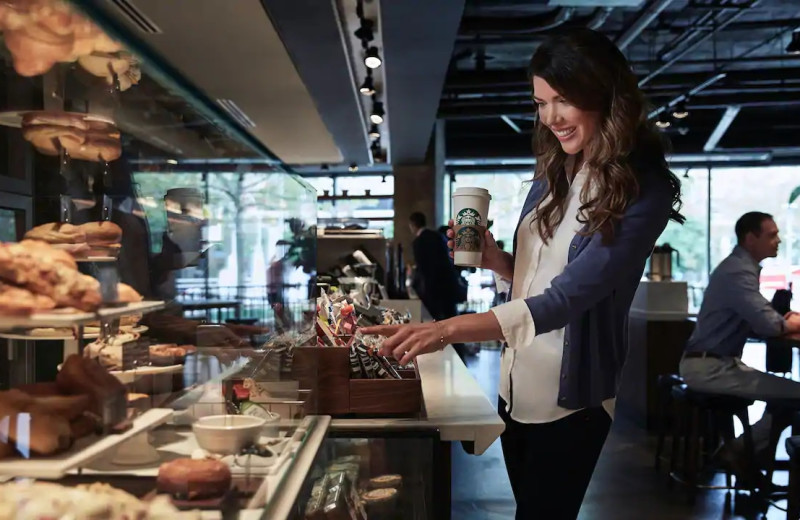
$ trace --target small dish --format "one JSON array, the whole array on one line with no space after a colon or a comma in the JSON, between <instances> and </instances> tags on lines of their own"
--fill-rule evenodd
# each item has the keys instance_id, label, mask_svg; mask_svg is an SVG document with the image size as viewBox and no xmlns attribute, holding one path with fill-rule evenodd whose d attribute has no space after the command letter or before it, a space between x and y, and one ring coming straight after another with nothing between
<instances>
[{"instance_id":1,"label":"small dish","mask_svg":"<svg viewBox=\"0 0 800 520\"><path fill-rule=\"evenodd\" d=\"M198 445L202 448L212 453L226 455L237 454L245 447L257 441L266 422L264 418L244 415L215 415L201 418L194 422L192 426Z\"/></svg>"}]
</instances>

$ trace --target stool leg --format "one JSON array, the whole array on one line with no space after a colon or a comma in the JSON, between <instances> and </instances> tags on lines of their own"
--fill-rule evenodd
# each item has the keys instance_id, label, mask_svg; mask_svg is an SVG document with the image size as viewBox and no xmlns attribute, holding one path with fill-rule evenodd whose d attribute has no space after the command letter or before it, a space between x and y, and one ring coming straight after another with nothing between
<instances>
[{"instance_id":1,"label":"stool leg","mask_svg":"<svg viewBox=\"0 0 800 520\"><path fill-rule=\"evenodd\" d=\"M745 455L747 459L747 470L753 474L747 476L749 480L755 477L755 473L760 473L755 463L755 451L751 428L749 422L749 417L747 409L745 408L736 412L736 415L742 423L743 427L743 434L745 449ZM752 480L749 484L749 489L754 496L757 494L756 487L758 483Z\"/></svg>"},{"instance_id":2,"label":"stool leg","mask_svg":"<svg viewBox=\"0 0 800 520\"><path fill-rule=\"evenodd\" d=\"M685 403L674 402L675 406L675 414L672 423L672 447L670 455L670 477L668 480L668 484L671 488L673 483L672 475L676 474L678 468L678 464L681 454L681 442L683 433L686 427L686 409L687 407Z\"/></svg>"},{"instance_id":3,"label":"stool leg","mask_svg":"<svg viewBox=\"0 0 800 520\"><path fill-rule=\"evenodd\" d=\"M794 412L789 410L781 410L771 411L767 411L772 414L772 423L769 430L769 445L767 451L770 457L767 464L764 468L767 473L767 481L772 483L772 475L775 470L775 453L778 448L778 443L781 439L781 434L786 427L792 422L792 416Z\"/></svg>"},{"instance_id":4,"label":"stool leg","mask_svg":"<svg viewBox=\"0 0 800 520\"><path fill-rule=\"evenodd\" d=\"M698 473L698 464L700 444L700 411L697 407L693 406L690 413L690 425L688 429L688 444L686 452L686 460L685 471L690 501L694 501L696 494L696 489Z\"/></svg>"},{"instance_id":5,"label":"stool leg","mask_svg":"<svg viewBox=\"0 0 800 520\"><path fill-rule=\"evenodd\" d=\"M657 427L658 431L658 438L654 463L654 467L657 471L660 469L661 457L665 441L666 431L666 409L668 405L664 387L659 387L657 398L657 408L658 412L657 419L658 423Z\"/></svg>"}]
</instances>

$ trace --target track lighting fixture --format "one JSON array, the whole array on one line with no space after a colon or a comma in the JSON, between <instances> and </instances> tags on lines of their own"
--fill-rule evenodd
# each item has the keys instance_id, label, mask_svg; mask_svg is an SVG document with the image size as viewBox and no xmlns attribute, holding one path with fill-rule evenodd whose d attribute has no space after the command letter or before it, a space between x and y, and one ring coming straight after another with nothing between
<instances>
[{"instance_id":1,"label":"track lighting fixture","mask_svg":"<svg viewBox=\"0 0 800 520\"><path fill-rule=\"evenodd\" d=\"M671 124L671 123L667 116L665 112L661 112L658 117L658 119L655 124L659 128L663 129L668 128Z\"/></svg>"},{"instance_id":2,"label":"track lighting fixture","mask_svg":"<svg viewBox=\"0 0 800 520\"><path fill-rule=\"evenodd\" d=\"M676 119L682 119L686 118L689 114L689 112L684 101L680 101L675 107L672 114Z\"/></svg>"},{"instance_id":3,"label":"track lighting fixture","mask_svg":"<svg viewBox=\"0 0 800 520\"><path fill-rule=\"evenodd\" d=\"M787 46L785 50L787 53L794 54L800 54L800 29L793 31L790 43Z\"/></svg>"},{"instance_id":4,"label":"track lighting fixture","mask_svg":"<svg viewBox=\"0 0 800 520\"><path fill-rule=\"evenodd\" d=\"M372 124L370 128L369 134L369 138L374 140L379 139L380 139L381 135L378 127L377 124Z\"/></svg>"},{"instance_id":5,"label":"track lighting fixture","mask_svg":"<svg viewBox=\"0 0 800 520\"><path fill-rule=\"evenodd\" d=\"M374 100L372 111L370 116L370 120L373 124L378 125L383 123L384 121L385 112L383 108L383 103Z\"/></svg>"},{"instance_id":6,"label":"track lighting fixture","mask_svg":"<svg viewBox=\"0 0 800 520\"><path fill-rule=\"evenodd\" d=\"M361 94L368 96L374 95L376 91L375 90L372 76L371 69L368 69L367 75L360 87L359 90Z\"/></svg>"},{"instance_id":7,"label":"track lighting fixture","mask_svg":"<svg viewBox=\"0 0 800 520\"><path fill-rule=\"evenodd\" d=\"M353 33L357 38L363 42L371 42L374 38L374 34L373 30L374 26L374 22L372 20L364 18L360 18L360 27Z\"/></svg>"},{"instance_id":8,"label":"track lighting fixture","mask_svg":"<svg viewBox=\"0 0 800 520\"><path fill-rule=\"evenodd\" d=\"M376 69L381 66L382 62L377 47L372 46L368 48L364 60L366 66L371 69Z\"/></svg>"}]
</instances>

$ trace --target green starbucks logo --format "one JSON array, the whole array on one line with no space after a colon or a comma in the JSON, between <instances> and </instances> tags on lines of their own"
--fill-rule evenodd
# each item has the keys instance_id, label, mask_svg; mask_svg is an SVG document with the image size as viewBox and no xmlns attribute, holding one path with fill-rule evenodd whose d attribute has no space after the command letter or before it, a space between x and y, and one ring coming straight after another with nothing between
<instances>
[{"instance_id":1,"label":"green starbucks logo","mask_svg":"<svg viewBox=\"0 0 800 520\"><path fill-rule=\"evenodd\" d=\"M469 226L482 226L482 220L480 214L475 210L471 208L463 208L457 215L456 220L456 224L460 225Z\"/></svg>"},{"instance_id":2,"label":"green starbucks logo","mask_svg":"<svg viewBox=\"0 0 800 520\"><path fill-rule=\"evenodd\" d=\"M481 238L477 230L471 227L463 227L456 232L455 243L456 250L466 252L481 252Z\"/></svg>"}]
</instances>

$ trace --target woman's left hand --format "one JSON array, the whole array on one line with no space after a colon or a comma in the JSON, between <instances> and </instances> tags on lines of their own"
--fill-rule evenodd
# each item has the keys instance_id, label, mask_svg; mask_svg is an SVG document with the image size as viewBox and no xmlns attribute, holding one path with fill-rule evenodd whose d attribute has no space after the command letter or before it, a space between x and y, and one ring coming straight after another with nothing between
<instances>
[{"instance_id":1,"label":"woman's left hand","mask_svg":"<svg viewBox=\"0 0 800 520\"><path fill-rule=\"evenodd\" d=\"M379 353L384 356L391 356L399 362L403 367L419 355L434 352L441 349L446 345L442 342L444 337L442 323L433 323L398 325L388 325L368 327L360 329L364 334L386 336Z\"/></svg>"}]
</instances>

